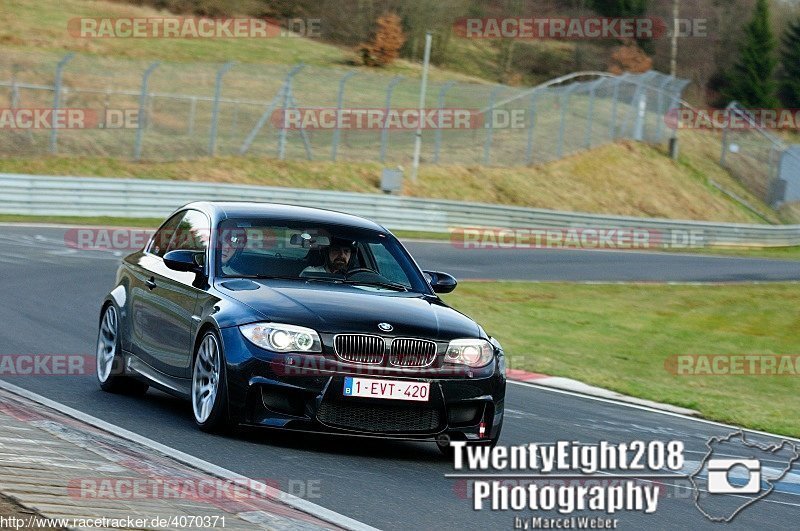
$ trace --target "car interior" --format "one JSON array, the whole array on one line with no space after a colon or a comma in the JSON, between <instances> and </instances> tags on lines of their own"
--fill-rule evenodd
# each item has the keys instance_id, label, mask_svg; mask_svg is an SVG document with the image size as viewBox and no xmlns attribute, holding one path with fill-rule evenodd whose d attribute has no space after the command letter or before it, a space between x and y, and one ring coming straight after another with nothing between
<instances>
[{"instance_id":1,"label":"car interior","mask_svg":"<svg viewBox=\"0 0 800 531\"><path fill-rule=\"evenodd\" d=\"M325 264L323 252L327 252L327 247L309 248L305 256L299 257L287 256L279 252L244 248L235 259L236 269L246 275L261 275L299 277L305 268L310 266L315 267ZM356 251L351 258L349 269L362 268L367 268L375 270L375 266L370 267L363 244L359 243Z\"/></svg>"}]
</instances>

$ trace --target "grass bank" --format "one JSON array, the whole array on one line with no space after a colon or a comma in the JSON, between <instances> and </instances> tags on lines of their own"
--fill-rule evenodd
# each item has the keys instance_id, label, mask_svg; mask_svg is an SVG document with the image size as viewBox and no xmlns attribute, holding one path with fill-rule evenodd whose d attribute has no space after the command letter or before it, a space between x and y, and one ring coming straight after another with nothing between
<instances>
[{"instance_id":1,"label":"grass bank","mask_svg":"<svg viewBox=\"0 0 800 531\"><path fill-rule=\"evenodd\" d=\"M710 185L691 162L673 162L657 148L634 142L621 142L578 153L560 160L537 166L508 168L450 165L423 165L417 183L412 183L407 179L402 193L408 196L491 203L571 211L660 218L759 223L763 220ZM0 157L0 172L59 175L140 178L232 183L376 193L380 192L381 163L280 160L255 157L226 157L168 162L135 162L111 158L91 157ZM732 181L730 185L738 193L743 193ZM763 210L773 212L764 205Z\"/></svg>"},{"instance_id":2,"label":"grass bank","mask_svg":"<svg viewBox=\"0 0 800 531\"><path fill-rule=\"evenodd\" d=\"M677 376L665 369L665 362L670 356L688 354L797 354L800 350L800 316L796 310L800 302L800 290L796 284L728 285L588 285L510 282L490 283L464 282L450 295L445 296L448 303L477 319L488 332L499 339L509 356L511 367L576 379L625 394L699 410L705 418L796 437L800 436L800 418L796 413L800 401L800 374L792 376Z\"/></svg>"}]
</instances>

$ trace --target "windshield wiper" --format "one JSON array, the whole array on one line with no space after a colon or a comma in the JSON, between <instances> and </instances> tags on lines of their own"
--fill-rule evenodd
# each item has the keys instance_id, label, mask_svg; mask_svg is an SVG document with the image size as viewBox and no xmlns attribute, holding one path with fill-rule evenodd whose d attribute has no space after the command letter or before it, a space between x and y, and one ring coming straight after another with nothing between
<instances>
[{"instance_id":1,"label":"windshield wiper","mask_svg":"<svg viewBox=\"0 0 800 531\"><path fill-rule=\"evenodd\" d=\"M290 276L278 276L262 274L257 274L255 275L236 275L225 277L227 279L249 279L272 280L306 280L300 277Z\"/></svg>"},{"instance_id":2,"label":"windshield wiper","mask_svg":"<svg viewBox=\"0 0 800 531\"><path fill-rule=\"evenodd\" d=\"M399 291L405 292L409 291L407 287L399 283L387 282L361 281L353 280L342 280L343 283L351 285L358 285L379 287Z\"/></svg>"},{"instance_id":3,"label":"windshield wiper","mask_svg":"<svg viewBox=\"0 0 800 531\"><path fill-rule=\"evenodd\" d=\"M263 274L255 275L240 275L225 277L232 279L248 279L271 280L291 280L309 282L314 281L327 282L339 284L358 285L379 287L392 290L406 292L410 290L407 287L399 283L387 282L377 282L350 280L341 278L329 277L306 277L284 276L275 276Z\"/></svg>"}]
</instances>

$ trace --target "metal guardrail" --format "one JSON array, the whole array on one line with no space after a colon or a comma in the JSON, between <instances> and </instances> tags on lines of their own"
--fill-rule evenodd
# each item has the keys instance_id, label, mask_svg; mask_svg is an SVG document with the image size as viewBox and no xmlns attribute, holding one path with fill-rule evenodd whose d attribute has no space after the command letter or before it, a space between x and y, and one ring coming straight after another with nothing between
<instances>
[{"instance_id":1,"label":"metal guardrail","mask_svg":"<svg viewBox=\"0 0 800 531\"><path fill-rule=\"evenodd\" d=\"M0 213L29 215L110 216L141 218L162 218L181 205L197 200L237 200L271 202L338 210L372 219L393 230L444 232L461 227L488 227L526 229L567 228L587 228L602 229L635 228L666 233L695 231L701 235L702 244L708 246L742 246L775 247L800 245L800 225L785 225L781 226L658 219L566 212L529 208L374 194L242 185L132 179L36 176L0 173Z\"/></svg>"}]
</instances>

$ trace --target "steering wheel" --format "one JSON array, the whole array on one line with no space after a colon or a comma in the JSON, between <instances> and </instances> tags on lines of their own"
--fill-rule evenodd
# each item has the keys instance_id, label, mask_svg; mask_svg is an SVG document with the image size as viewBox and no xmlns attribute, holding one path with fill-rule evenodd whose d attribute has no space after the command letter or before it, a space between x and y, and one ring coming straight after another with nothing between
<instances>
[{"instance_id":1,"label":"steering wheel","mask_svg":"<svg viewBox=\"0 0 800 531\"><path fill-rule=\"evenodd\" d=\"M347 271L344 275L345 279L349 279L350 277L355 275L359 273L368 273L377 274L377 272L371 269L361 267L363 268L357 268Z\"/></svg>"}]
</instances>

